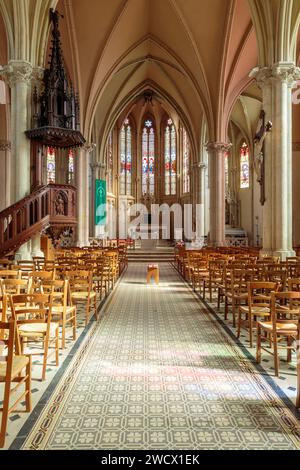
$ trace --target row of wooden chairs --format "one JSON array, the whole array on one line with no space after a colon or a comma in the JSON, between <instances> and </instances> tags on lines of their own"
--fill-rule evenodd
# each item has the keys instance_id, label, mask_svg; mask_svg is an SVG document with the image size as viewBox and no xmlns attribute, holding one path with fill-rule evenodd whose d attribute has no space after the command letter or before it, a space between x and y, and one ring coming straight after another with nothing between
<instances>
[{"instance_id":1,"label":"row of wooden chairs","mask_svg":"<svg viewBox=\"0 0 300 470\"><path fill-rule=\"evenodd\" d=\"M279 349L287 349L287 361L290 363L292 350L297 352L297 406L300 407L300 357L299 353L300 329L300 257L288 258L285 262L281 262L277 257L265 257L261 259L252 252L227 252L208 250L187 250L182 245L175 253L174 264L177 269L192 286L194 290L198 291L204 300L209 293L209 301L213 301L213 293L217 292L217 305L219 309L222 302L225 306L224 311L225 319L228 319L229 310L232 311L233 326L237 327L237 339L241 334L241 329L246 329L249 334L250 347L253 347L255 327L257 342L257 361L260 362L262 350L273 354L275 375L279 375ZM268 347L264 347L267 342Z\"/></svg>"},{"instance_id":2,"label":"row of wooden chairs","mask_svg":"<svg viewBox=\"0 0 300 470\"><path fill-rule=\"evenodd\" d=\"M4 447L8 417L25 397L25 408L27 412L31 411L31 357L35 354L43 355L41 379L45 381L48 359L54 353L56 366L59 366L59 347L65 348L66 342L66 331L68 327L72 328L73 340L76 340L77 318L77 305L81 303L85 305L85 322L88 323L93 312L98 320L97 297L101 300L114 286L117 279L120 274L120 257L119 250L101 252L77 253L77 257L71 257L57 255L56 259L50 262L40 259L32 260L15 264L8 260L0 265L0 356L4 359L0 363L0 381L4 383L4 397L2 411L0 442L0 447ZM21 384L25 384L25 390L12 406L11 397ZM36 352L37 345L42 347ZM18 384L13 388L14 382Z\"/></svg>"}]
</instances>

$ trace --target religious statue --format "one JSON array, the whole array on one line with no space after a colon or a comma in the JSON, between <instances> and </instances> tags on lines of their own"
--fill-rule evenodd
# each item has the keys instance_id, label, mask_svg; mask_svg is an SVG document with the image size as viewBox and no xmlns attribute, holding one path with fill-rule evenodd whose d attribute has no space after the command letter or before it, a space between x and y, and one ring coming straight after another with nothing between
<instances>
[{"instance_id":1,"label":"religious statue","mask_svg":"<svg viewBox=\"0 0 300 470\"><path fill-rule=\"evenodd\" d=\"M65 206L63 198L61 194L58 194L58 195L55 201L55 206L56 214L59 215L64 215L65 213Z\"/></svg>"},{"instance_id":2,"label":"religious statue","mask_svg":"<svg viewBox=\"0 0 300 470\"><path fill-rule=\"evenodd\" d=\"M264 120L265 114L263 110L260 115L260 116L256 133L254 139L254 166L257 176L257 180L261 185L263 181L263 172L264 156L263 147L264 141L268 132L272 131L272 123L273 122L269 121L265 124Z\"/></svg>"}]
</instances>

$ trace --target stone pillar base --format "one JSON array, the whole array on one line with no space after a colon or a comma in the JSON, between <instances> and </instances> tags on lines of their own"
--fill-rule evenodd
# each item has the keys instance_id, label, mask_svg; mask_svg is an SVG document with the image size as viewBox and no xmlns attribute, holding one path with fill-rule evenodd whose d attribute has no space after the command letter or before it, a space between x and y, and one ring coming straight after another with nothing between
<instances>
[{"instance_id":1,"label":"stone pillar base","mask_svg":"<svg viewBox=\"0 0 300 470\"><path fill-rule=\"evenodd\" d=\"M296 256L296 254L294 250L278 250L273 252L273 256L279 256L281 260L281 261L285 261L287 257L292 257Z\"/></svg>"},{"instance_id":2,"label":"stone pillar base","mask_svg":"<svg viewBox=\"0 0 300 470\"><path fill-rule=\"evenodd\" d=\"M90 246L90 242L88 241L84 241L78 240L76 245L78 246L76 247L81 247Z\"/></svg>"},{"instance_id":3,"label":"stone pillar base","mask_svg":"<svg viewBox=\"0 0 300 470\"><path fill-rule=\"evenodd\" d=\"M221 247L226 247L226 245L225 241L210 241L208 238L207 246L214 248Z\"/></svg>"},{"instance_id":4,"label":"stone pillar base","mask_svg":"<svg viewBox=\"0 0 300 470\"><path fill-rule=\"evenodd\" d=\"M38 235L34 236L31 241L31 254L32 258L35 257L44 257L44 253L42 252L40 247L41 245L41 237L39 233Z\"/></svg>"},{"instance_id":5,"label":"stone pillar base","mask_svg":"<svg viewBox=\"0 0 300 470\"><path fill-rule=\"evenodd\" d=\"M16 261L23 260L31 260L32 258L30 248L30 242L27 242L20 247L15 254L15 259Z\"/></svg>"}]
</instances>

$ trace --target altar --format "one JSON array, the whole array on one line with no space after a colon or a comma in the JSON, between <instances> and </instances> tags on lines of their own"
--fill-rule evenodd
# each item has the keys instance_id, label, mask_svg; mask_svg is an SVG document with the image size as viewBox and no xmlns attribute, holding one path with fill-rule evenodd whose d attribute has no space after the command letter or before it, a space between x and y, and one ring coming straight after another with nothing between
<instances>
[{"instance_id":1,"label":"altar","mask_svg":"<svg viewBox=\"0 0 300 470\"><path fill-rule=\"evenodd\" d=\"M152 241L156 241L160 239L169 239L168 228L167 226L148 224L141 224L136 227L130 227L128 231L129 237L133 239L138 239Z\"/></svg>"}]
</instances>

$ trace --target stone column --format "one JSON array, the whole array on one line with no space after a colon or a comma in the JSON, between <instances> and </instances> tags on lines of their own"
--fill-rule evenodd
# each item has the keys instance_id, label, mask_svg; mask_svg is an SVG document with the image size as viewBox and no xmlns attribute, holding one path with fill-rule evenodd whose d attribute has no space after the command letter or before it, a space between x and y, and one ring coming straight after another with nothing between
<instances>
[{"instance_id":1,"label":"stone column","mask_svg":"<svg viewBox=\"0 0 300 470\"><path fill-rule=\"evenodd\" d=\"M255 77L263 93L263 108L266 114L266 121L270 120L273 124L272 131L266 136L265 143L265 189L266 199L263 209L263 254L280 256L283 261L288 256L294 256L292 240L292 138L292 86L300 77L300 68L290 63L279 63L269 67L257 68L252 71L251 76Z\"/></svg>"},{"instance_id":2,"label":"stone column","mask_svg":"<svg viewBox=\"0 0 300 470\"><path fill-rule=\"evenodd\" d=\"M1 74L7 81L11 89L11 178L10 183L11 185L12 199L11 203L16 202L23 198L30 193L30 142L25 135L25 131L30 127L31 107L30 90L31 92L30 83L32 78L33 68L29 62L24 61L12 60L2 69ZM15 258L22 259L30 259L30 241L19 248Z\"/></svg>"},{"instance_id":3,"label":"stone column","mask_svg":"<svg viewBox=\"0 0 300 470\"><path fill-rule=\"evenodd\" d=\"M210 221L209 244L212 246L225 246L225 177L224 156L227 151L231 148L231 144L219 142L211 142L207 144L207 148L209 163L210 187Z\"/></svg>"},{"instance_id":4,"label":"stone column","mask_svg":"<svg viewBox=\"0 0 300 470\"><path fill-rule=\"evenodd\" d=\"M44 255L44 254L41 250L41 246L40 248L41 242L41 238L40 234L36 234L31 240L31 256L34 257L43 257Z\"/></svg>"},{"instance_id":5,"label":"stone column","mask_svg":"<svg viewBox=\"0 0 300 470\"><path fill-rule=\"evenodd\" d=\"M193 227L197 230L197 237L204 237L205 233L205 196L204 175L206 166L203 162L198 162L193 164L191 174L192 184L191 188L192 192L191 197L192 199L194 219L196 226L197 227Z\"/></svg>"},{"instance_id":6,"label":"stone column","mask_svg":"<svg viewBox=\"0 0 300 470\"><path fill-rule=\"evenodd\" d=\"M11 89L11 138L12 176L14 191L14 203L26 196L30 191L30 142L27 138L24 132L30 127L30 115L31 111L30 100L30 83L32 76L33 69L30 63L25 61L11 61L3 69L1 73L7 81Z\"/></svg>"},{"instance_id":7,"label":"stone column","mask_svg":"<svg viewBox=\"0 0 300 470\"><path fill-rule=\"evenodd\" d=\"M78 221L77 232L77 242L78 246L87 246L89 243L89 183L89 160L90 154L96 146L95 144L87 143L82 147L80 148L77 154L76 176L77 196L77 217Z\"/></svg>"},{"instance_id":8,"label":"stone column","mask_svg":"<svg viewBox=\"0 0 300 470\"><path fill-rule=\"evenodd\" d=\"M206 198L206 191L205 182L206 184L205 178L206 174L207 166L204 162L199 162L198 164L199 178L198 185L199 183L198 196L198 204L200 204L201 208L201 221L200 219L201 227L201 237L204 237L207 233L206 209L206 204L207 206L208 202Z\"/></svg>"}]
</instances>

